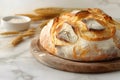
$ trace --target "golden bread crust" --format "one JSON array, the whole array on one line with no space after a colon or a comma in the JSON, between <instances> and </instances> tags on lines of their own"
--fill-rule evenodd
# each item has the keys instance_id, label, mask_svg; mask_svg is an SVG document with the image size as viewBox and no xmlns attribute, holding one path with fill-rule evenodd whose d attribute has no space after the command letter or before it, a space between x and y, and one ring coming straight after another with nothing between
<instances>
[{"instance_id":1,"label":"golden bread crust","mask_svg":"<svg viewBox=\"0 0 120 80\"><path fill-rule=\"evenodd\" d=\"M120 30L116 28L118 27L118 23L116 27L115 21L101 10L97 8L87 8L89 9L82 10L78 10L62 14L62 15L51 20L42 30L40 34L40 44L49 52L57 56L68 59L72 60L83 61L96 61L107 60L120 57L120 36L118 35L120 32Z\"/></svg>"},{"instance_id":2,"label":"golden bread crust","mask_svg":"<svg viewBox=\"0 0 120 80\"><path fill-rule=\"evenodd\" d=\"M44 27L40 34L40 44L48 51L53 54L55 53L55 46L53 42L52 43L52 39L50 33L50 32L52 25L53 24L47 24L46 26L48 27ZM52 22L54 20L49 21Z\"/></svg>"}]
</instances>

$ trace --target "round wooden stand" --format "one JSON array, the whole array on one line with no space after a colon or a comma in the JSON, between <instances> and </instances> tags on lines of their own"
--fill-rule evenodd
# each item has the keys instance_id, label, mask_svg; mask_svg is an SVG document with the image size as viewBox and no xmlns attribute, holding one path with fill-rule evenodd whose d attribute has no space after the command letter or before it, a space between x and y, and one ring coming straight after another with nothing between
<instances>
[{"instance_id":1,"label":"round wooden stand","mask_svg":"<svg viewBox=\"0 0 120 80\"><path fill-rule=\"evenodd\" d=\"M90 73L96 73L107 72L120 70L120 59L117 59L109 61L97 62L81 62L73 61L61 58L53 55L48 52L42 48L43 47L39 44L39 40L37 36L36 38L33 39L31 45L31 51L34 57L40 62L50 67L61 70L65 71L74 72Z\"/></svg>"}]
</instances>

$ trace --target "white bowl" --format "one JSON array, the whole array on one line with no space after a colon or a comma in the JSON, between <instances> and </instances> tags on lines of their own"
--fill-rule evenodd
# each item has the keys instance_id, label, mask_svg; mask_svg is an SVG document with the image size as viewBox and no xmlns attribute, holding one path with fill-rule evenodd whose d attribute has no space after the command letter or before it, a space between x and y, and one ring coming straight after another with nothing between
<instances>
[{"instance_id":1,"label":"white bowl","mask_svg":"<svg viewBox=\"0 0 120 80\"><path fill-rule=\"evenodd\" d=\"M30 25L31 19L29 17L23 16L5 16L7 17L3 17L1 20L1 26L7 31L20 31L28 29Z\"/></svg>"}]
</instances>

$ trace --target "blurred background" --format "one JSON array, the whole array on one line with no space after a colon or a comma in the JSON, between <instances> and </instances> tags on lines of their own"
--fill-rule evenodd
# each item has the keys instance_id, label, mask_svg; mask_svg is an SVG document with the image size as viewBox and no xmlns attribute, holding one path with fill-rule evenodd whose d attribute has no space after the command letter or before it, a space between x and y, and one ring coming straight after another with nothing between
<instances>
[{"instance_id":1,"label":"blurred background","mask_svg":"<svg viewBox=\"0 0 120 80\"><path fill-rule=\"evenodd\" d=\"M65 7L80 8L95 7L103 9L105 12L114 17L119 17L120 13L120 11L118 13L118 10L120 10L120 4L120 0L0 0L0 16L13 15L19 13L26 13L26 12L28 13L37 8L44 7ZM112 10L112 14L111 12Z\"/></svg>"}]
</instances>

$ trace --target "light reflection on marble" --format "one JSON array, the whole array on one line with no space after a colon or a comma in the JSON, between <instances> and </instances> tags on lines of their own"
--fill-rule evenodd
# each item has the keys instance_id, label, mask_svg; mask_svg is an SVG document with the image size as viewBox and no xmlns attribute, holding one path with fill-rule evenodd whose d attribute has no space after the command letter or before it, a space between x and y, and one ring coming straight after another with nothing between
<instances>
[{"instance_id":1,"label":"light reflection on marble","mask_svg":"<svg viewBox=\"0 0 120 80\"><path fill-rule=\"evenodd\" d=\"M10 40L14 37L1 37L0 35L0 80L120 80L120 71L108 73L96 74L87 74L73 73L61 71L54 69L48 67L43 65L40 63L35 59L34 58L30 52L30 44L32 39L25 40L24 42L16 47L12 47L8 45ZM97 7L102 9L107 13L113 17L117 18L119 17L120 19L120 0L91 0L89 1L93 1L89 4L93 3L93 6L91 7ZM87 5L90 7L88 2L86 1L87 2L80 0L86 4ZM0 30L2 30L1 28Z\"/></svg>"}]
</instances>

